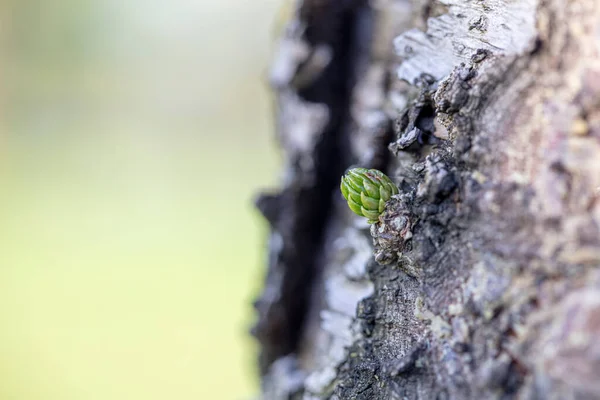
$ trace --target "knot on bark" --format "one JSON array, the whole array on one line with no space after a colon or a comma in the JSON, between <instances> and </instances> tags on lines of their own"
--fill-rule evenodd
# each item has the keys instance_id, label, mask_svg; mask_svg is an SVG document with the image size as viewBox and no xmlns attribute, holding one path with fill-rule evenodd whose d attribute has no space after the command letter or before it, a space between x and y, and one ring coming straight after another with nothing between
<instances>
[{"instance_id":1,"label":"knot on bark","mask_svg":"<svg viewBox=\"0 0 600 400\"><path fill-rule=\"evenodd\" d=\"M387 202L385 210L380 216L378 222L371 226L371 234L373 238L374 252L375 260L382 265L387 265L399 260L405 247L406 243L412 236L412 229L415 219L410 210L407 203L407 194L394 196Z\"/></svg>"}]
</instances>

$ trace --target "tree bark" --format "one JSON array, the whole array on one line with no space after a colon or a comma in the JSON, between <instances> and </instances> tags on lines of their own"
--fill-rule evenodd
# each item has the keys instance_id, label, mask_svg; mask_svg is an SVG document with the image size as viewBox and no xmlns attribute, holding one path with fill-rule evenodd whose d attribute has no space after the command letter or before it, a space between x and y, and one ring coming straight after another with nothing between
<instances>
[{"instance_id":1,"label":"tree bark","mask_svg":"<svg viewBox=\"0 0 600 400\"><path fill-rule=\"evenodd\" d=\"M593 0L308 0L298 1L280 39L269 77L276 96L277 137L286 158L280 192L258 196L257 205L271 225L268 265L264 291L256 303L259 318L253 331L259 342L263 399L600 399L600 81L600 4ZM339 191L339 178L349 166L375 167L388 173L401 189L374 225L351 213Z\"/></svg>"}]
</instances>

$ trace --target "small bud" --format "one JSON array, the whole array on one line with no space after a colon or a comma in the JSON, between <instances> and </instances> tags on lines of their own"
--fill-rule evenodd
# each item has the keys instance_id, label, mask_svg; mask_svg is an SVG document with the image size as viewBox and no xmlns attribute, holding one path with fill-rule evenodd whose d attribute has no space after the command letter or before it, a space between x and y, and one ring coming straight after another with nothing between
<instances>
[{"instance_id":1,"label":"small bud","mask_svg":"<svg viewBox=\"0 0 600 400\"><path fill-rule=\"evenodd\" d=\"M375 223L385 207L385 204L391 197L399 192L397 186L384 174L380 171L375 169L354 168L347 171L341 180L341 190L342 194L347 201L350 208L353 212L361 216L367 217L369 223Z\"/></svg>"}]
</instances>

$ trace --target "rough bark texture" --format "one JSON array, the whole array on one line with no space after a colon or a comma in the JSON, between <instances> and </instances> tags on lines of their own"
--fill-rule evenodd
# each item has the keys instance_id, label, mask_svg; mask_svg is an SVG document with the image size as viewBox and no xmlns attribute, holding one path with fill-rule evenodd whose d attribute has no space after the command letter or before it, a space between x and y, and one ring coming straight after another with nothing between
<instances>
[{"instance_id":1,"label":"rough bark texture","mask_svg":"<svg viewBox=\"0 0 600 400\"><path fill-rule=\"evenodd\" d=\"M257 301L258 320L254 332L260 343L263 399L600 399L600 121L600 6L595 0L373 0L299 0L282 38L270 73L276 97L277 134L286 159L280 193L260 196L256 203L272 226L265 291ZM386 171L401 189L374 226L351 213L339 192L339 178L350 165L376 168Z\"/></svg>"}]
</instances>

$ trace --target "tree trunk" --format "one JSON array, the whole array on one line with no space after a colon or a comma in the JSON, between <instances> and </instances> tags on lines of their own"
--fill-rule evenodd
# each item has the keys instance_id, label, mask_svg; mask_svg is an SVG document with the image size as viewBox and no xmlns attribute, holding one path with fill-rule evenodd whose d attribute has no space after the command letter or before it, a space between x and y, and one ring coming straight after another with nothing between
<instances>
[{"instance_id":1,"label":"tree trunk","mask_svg":"<svg viewBox=\"0 0 600 400\"><path fill-rule=\"evenodd\" d=\"M594 0L298 0L279 42L269 79L276 94L277 136L286 157L280 193L260 195L257 205L271 225L267 275L263 295L256 302L259 318L254 330L261 349L262 399L600 399L600 69L600 5ZM348 166L374 167L387 172L400 188L376 224L369 226L365 219L351 213L339 191L339 179Z\"/></svg>"}]
</instances>

